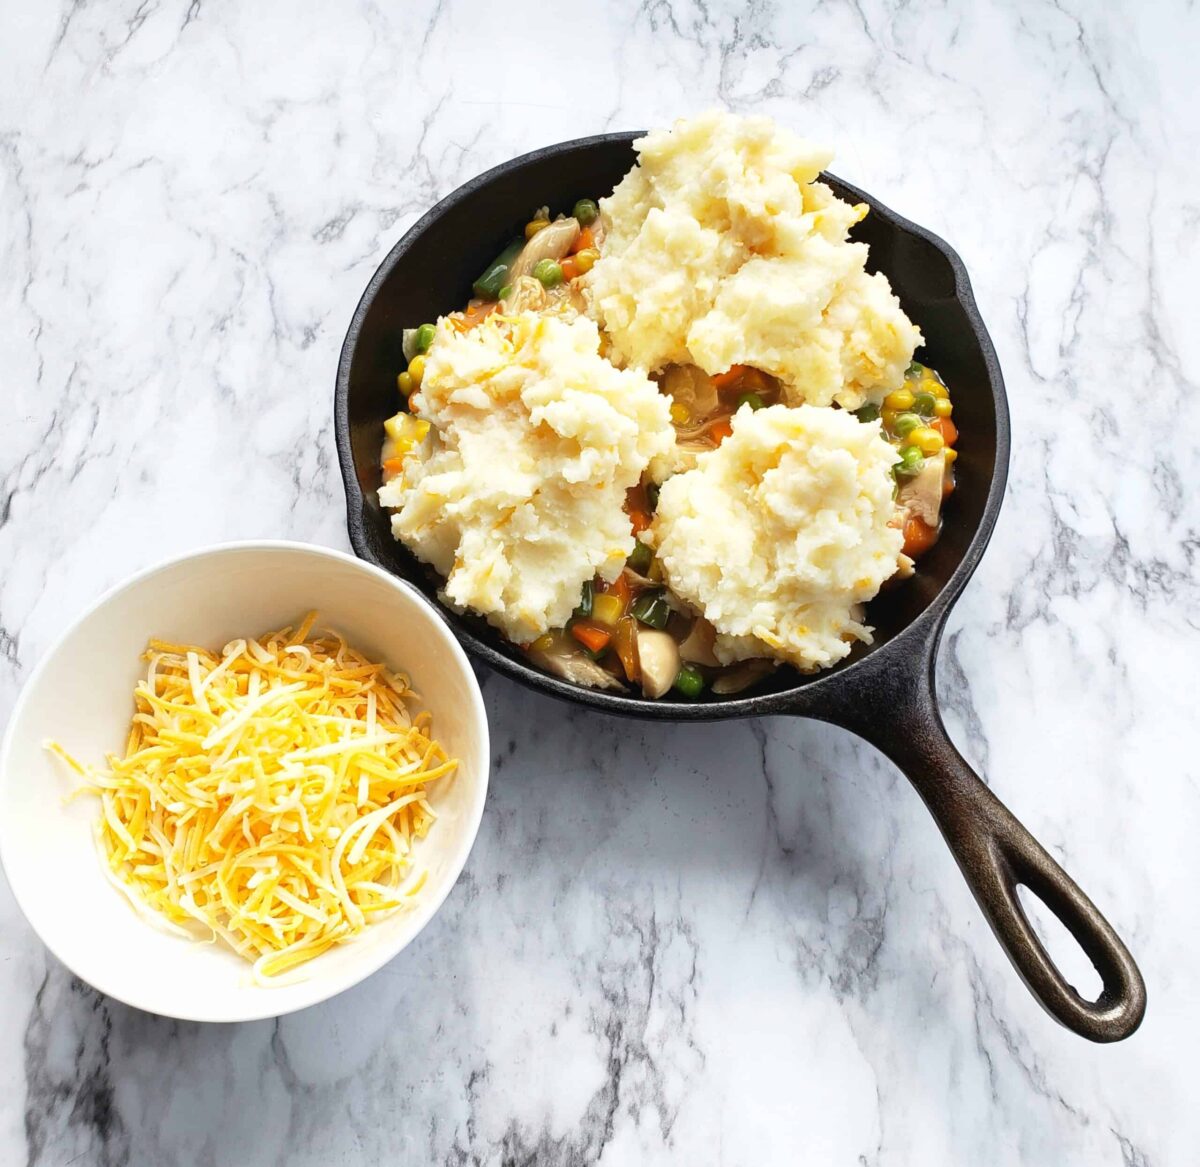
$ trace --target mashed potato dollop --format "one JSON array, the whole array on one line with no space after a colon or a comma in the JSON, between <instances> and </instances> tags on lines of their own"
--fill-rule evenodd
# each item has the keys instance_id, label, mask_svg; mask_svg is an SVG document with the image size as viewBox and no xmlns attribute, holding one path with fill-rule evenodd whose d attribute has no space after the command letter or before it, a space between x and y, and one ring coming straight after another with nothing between
<instances>
[{"instance_id":1,"label":"mashed potato dollop","mask_svg":"<svg viewBox=\"0 0 1200 1167\"><path fill-rule=\"evenodd\" d=\"M712 112L637 140L639 161L601 206L606 231L603 254L589 277L591 311L611 338L614 360L655 372L670 363L694 363L713 375L738 364L750 365L780 377L791 404L839 405L852 410L898 387L922 335L903 312L884 275L866 273L867 245L847 241L848 230L868 212L865 203L851 207L816 179L833 154L764 119Z\"/></svg>"},{"instance_id":2,"label":"mashed potato dollop","mask_svg":"<svg viewBox=\"0 0 1200 1167\"><path fill-rule=\"evenodd\" d=\"M623 510L625 493L654 461L664 466L675 445L667 401L641 371L618 369L599 356L598 327L588 318L560 319L527 312L508 317L495 316L465 333L443 319L428 355L420 391L413 398L414 411L432 425L426 437L406 454L400 474L379 491L381 505L397 509L392 518L393 535L445 577L444 597L454 608L476 610L515 643L526 643L552 628L564 626L579 601L582 585L596 574L614 580L634 546L630 520Z\"/></svg>"},{"instance_id":3,"label":"mashed potato dollop","mask_svg":"<svg viewBox=\"0 0 1200 1167\"><path fill-rule=\"evenodd\" d=\"M826 667L847 655L854 640L871 641L871 630L862 623L859 606L876 595L882 583L895 572L904 537L890 522L894 516L892 467L898 455L880 433L879 422L863 423L845 411L807 406L774 406L754 412L746 405L733 418L733 431L716 450L699 456L697 467L663 483L651 535L672 590L706 617L717 630L715 654L724 663L764 656L786 661L805 671Z\"/></svg>"}]
</instances>

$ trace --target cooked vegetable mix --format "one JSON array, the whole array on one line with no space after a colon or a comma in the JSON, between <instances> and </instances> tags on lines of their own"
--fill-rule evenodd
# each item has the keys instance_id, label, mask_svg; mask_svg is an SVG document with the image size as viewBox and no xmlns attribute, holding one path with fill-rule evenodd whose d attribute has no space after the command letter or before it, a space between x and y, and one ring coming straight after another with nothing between
<instances>
[{"instance_id":1,"label":"cooked vegetable mix","mask_svg":"<svg viewBox=\"0 0 1200 1167\"><path fill-rule=\"evenodd\" d=\"M672 592L663 566L650 543L637 538L653 526L659 499L659 483L647 472L627 494L624 508L635 541L622 572L611 582L598 575L582 586L577 607L564 627L551 629L522 646L537 666L579 685L615 689L636 686L648 697L695 701L708 692L725 696L761 681L779 662L755 657L723 664L713 650L718 635L712 624ZM953 490L956 431L949 389L934 370L915 360L905 371L902 385L853 411L858 422L878 427L878 435L894 448L894 515L887 524L904 535L895 578L911 574L912 562L934 545L940 532L942 504ZM585 311L588 275L604 254L604 219L596 202L586 197L555 218L548 208L540 208L472 285L475 296L463 310L444 318L457 333L466 333L494 313L499 321L515 312L578 313ZM756 367L739 363L713 375L689 363L674 363L650 374L660 394L669 399L680 473L734 434L738 414L791 405L781 380ZM381 461L385 483L402 471L405 459L418 452L429 428L418 416L427 358L438 346L439 327L428 322L405 332L406 369L397 374L402 410L387 422Z\"/></svg>"}]
</instances>

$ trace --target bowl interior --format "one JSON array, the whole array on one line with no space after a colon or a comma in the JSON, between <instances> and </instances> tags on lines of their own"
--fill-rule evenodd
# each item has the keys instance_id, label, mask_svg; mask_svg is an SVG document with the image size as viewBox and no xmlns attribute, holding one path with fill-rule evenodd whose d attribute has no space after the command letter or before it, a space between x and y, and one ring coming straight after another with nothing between
<instances>
[{"instance_id":1,"label":"bowl interior","mask_svg":"<svg viewBox=\"0 0 1200 1167\"><path fill-rule=\"evenodd\" d=\"M352 541L360 555L411 582L436 603L439 578L391 537L388 514L377 503L382 422L397 408L396 374L404 367L400 331L466 304L472 282L539 205L566 212L578 198L607 195L635 161L631 133L565 143L519 158L464 185L415 225L386 258L367 290L350 327L338 375L338 425ZM852 235L870 246L870 269L885 272L908 315L921 327L926 342L917 357L938 369L950 386L960 433L956 491L947 506L943 534L912 580L881 595L870 604L868 620L877 630L873 647L860 647L836 668L810 678L782 668L754 692L762 694L801 687L845 669L901 632L940 595L976 541L976 556L991 526L985 519L992 494L998 499L1006 455L1006 419L997 419L1003 402L998 365L974 307L963 265L946 245L847 183L825 175L836 194L851 201L867 201L873 209ZM566 685L529 667L518 652L480 618L447 612L447 617L467 647L518 680L558 695L624 713L697 716L714 715L730 702L710 697L701 705L618 696Z\"/></svg>"},{"instance_id":2,"label":"bowl interior","mask_svg":"<svg viewBox=\"0 0 1200 1167\"><path fill-rule=\"evenodd\" d=\"M359 981L406 945L433 915L460 872L478 829L487 783L488 738L480 694L468 661L442 623L412 591L370 567L339 553L288 545L255 545L204 553L152 570L105 599L68 632L34 673L14 712L0 760L0 844L6 875L23 911L49 948L81 978L124 1002L162 1015L199 1020L236 1020L279 1015L323 999ZM306 979L294 985L264 988L250 980L248 963L222 946L195 943L160 930L136 914L103 874L92 834L98 803L88 796L63 805L76 783L42 746L51 737L82 761L102 763L106 752L122 752L128 730L134 684L145 672L140 657L150 636L218 648L237 636L256 635L295 621L310 607L320 609L319 627L334 627L356 647L410 674L434 720L434 733L460 762L457 775L430 788L439 821L419 847L415 864L429 870L415 910L376 923L357 942L333 949L307 965Z\"/></svg>"}]
</instances>

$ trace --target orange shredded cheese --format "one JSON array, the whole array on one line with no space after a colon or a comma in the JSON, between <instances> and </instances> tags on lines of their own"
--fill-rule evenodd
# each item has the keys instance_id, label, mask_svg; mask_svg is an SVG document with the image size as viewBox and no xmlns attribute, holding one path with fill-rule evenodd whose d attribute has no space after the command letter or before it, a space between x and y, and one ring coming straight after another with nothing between
<instances>
[{"instance_id":1,"label":"orange shredded cheese","mask_svg":"<svg viewBox=\"0 0 1200 1167\"><path fill-rule=\"evenodd\" d=\"M263 983L360 934L372 921L411 904L425 879L410 872L414 842L427 834L435 818L426 796L426 785L451 773L456 764L432 737L429 714L411 717L405 703L415 697L407 678L367 659L333 633L311 638L316 614L258 640L234 640L217 655L199 647L151 641L146 652L147 674L134 691L136 707L124 756L108 755L106 768L84 767L53 741L46 745L85 781L82 790L100 797L97 839L108 877L128 898L174 929L227 944L253 964L254 977Z\"/></svg>"}]
</instances>

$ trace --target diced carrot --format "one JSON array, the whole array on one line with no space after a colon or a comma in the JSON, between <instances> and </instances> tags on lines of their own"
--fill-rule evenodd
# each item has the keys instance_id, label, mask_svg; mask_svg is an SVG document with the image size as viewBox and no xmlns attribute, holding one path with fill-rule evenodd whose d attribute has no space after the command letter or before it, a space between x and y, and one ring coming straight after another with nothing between
<instances>
[{"instance_id":1,"label":"diced carrot","mask_svg":"<svg viewBox=\"0 0 1200 1167\"><path fill-rule=\"evenodd\" d=\"M903 531L904 537L903 552L911 558L916 558L933 546L936 541L938 533L936 528L932 527L919 517L914 515L909 517L905 523Z\"/></svg>"},{"instance_id":2,"label":"diced carrot","mask_svg":"<svg viewBox=\"0 0 1200 1167\"><path fill-rule=\"evenodd\" d=\"M595 246L594 234L589 227L583 227L580 232L571 248L572 254Z\"/></svg>"},{"instance_id":3,"label":"diced carrot","mask_svg":"<svg viewBox=\"0 0 1200 1167\"><path fill-rule=\"evenodd\" d=\"M957 439L958 431L952 419L948 417L938 417L931 420L929 426L942 435L946 446L952 446Z\"/></svg>"},{"instance_id":4,"label":"diced carrot","mask_svg":"<svg viewBox=\"0 0 1200 1167\"><path fill-rule=\"evenodd\" d=\"M472 303L464 313L463 318L468 330L479 324L499 307L499 301Z\"/></svg>"},{"instance_id":5,"label":"diced carrot","mask_svg":"<svg viewBox=\"0 0 1200 1167\"><path fill-rule=\"evenodd\" d=\"M609 645L612 634L609 630L601 628L589 623L580 621L573 624L570 629L572 636L591 652L599 652Z\"/></svg>"},{"instance_id":6,"label":"diced carrot","mask_svg":"<svg viewBox=\"0 0 1200 1167\"><path fill-rule=\"evenodd\" d=\"M775 392L777 386L773 378L759 369L752 367L748 367L736 387L740 393L755 392L762 394L767 394Z\"/></svg>"},{"instance_id":7,"label":"diced carrot","mask_svg":"<svg viewBox=\"0 0 1200 1167\"><path fill-rule=\"evenodd\" d=\"M394 475L401 472L403 465L403 458L391 458L386 460L382 464L382 468L384 472Z\"/></svg>"},{"instance_id":8,"label":"diced carrot","mask_svg":"<svg viewBox=\"0 0 1200 1167\"><path fill-rule=\"evenodd\" d=\"M600 585L600 589L603 593L617 596L621 601L623 606L627 608L632 598L632 588L624 571L622 571L612 583Z\"/></svg>"},{"instance_id":9,"label":"diced carrot","mask_svg":"<svg viewBox=\"0 0 1200 1167\"><path fill-rule=\"evenodd\" d=\"M634 535L636 535L650 526L652 521L652 516L648 498L644 486L640 484L627 490L625 508L630 518Z\"/></svg>"},{"instance_id":10,"label":"diced carrot","mask_svg":"<svg viewBox=\"0 0 1200 1167\"><path fill-rule=\"evenodd\" d=\"M573 256L569 256L560 261L560 265L563 275L564 281L568 281L575 279L580 273L577 263Z\"/></svg>"},{"instance_id":11,"label":"diced carrot","mask_svg":"<svg viewBox=\"0 0 1200 1167\"><path fill-rule=\"evenodd\" d=\"M710 439L718 445L728 437L732 435L732 427L727 419L722 419L710 425L707 432Z\"/></svg>"},{"instance_id":12,"label":"diced carrot","mask_svg":"<svg viewBox=\"0 0 1200 1167\"><path fill-rule=\"evenodd\" d=\"M719 390L731 387L750 371L750 367L742 364L735 364L727 370L712 377L713 384Z\"/></svg>"}]
</instances>

